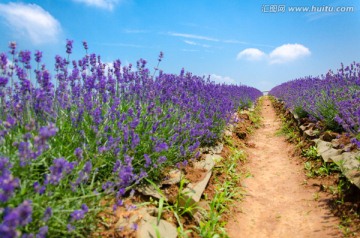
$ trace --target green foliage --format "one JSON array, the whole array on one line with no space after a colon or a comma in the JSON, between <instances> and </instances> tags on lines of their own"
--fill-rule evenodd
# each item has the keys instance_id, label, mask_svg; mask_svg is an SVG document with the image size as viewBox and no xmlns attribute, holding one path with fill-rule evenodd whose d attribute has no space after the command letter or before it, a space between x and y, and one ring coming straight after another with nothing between
<instances>
[{"instance_id":1,"label":"green foliage","mask_svg":"<svg viewBox=\"0 0 360 238\"><path fill-rule=\"evenodd\" d=\"M222 166L216 166L214 173L222 173L226 175L226 180L222 182L222 181L217 180L215 195L213 199L209 202L210 210L204 215L204 219L202 220L198 229L199 235L202 237L210 238L221 237L228 237L225 228L226 222L222 220L222 214L228 211L229 207L234 201L238 199L240 194L240 189L237 185L242 175L237 171L237 163L242 160L245 160L245 156L243 152L232 147L232 154L226 162L222 163Z\"/></svg>"},{"instance_id":2,"label":"green foliage","mask_svg":"<svg viewBox=\"0 0 360 238\"><path fill-rule=\"evenodd\" d=\"M330 175L333 173L338 173L340 170L338 166L334 163L329 163L323 162L319 164L320 163L316 163L316 161L308 161L304 163L304 167L307 172L307 176L311 178L312 177L321 176L319 177Z\"/></svg>"},{"instance_id":3,"label":"green foliage","mask_svg":"<svg viewBox=\"0 0 360 238\"><path fill-rule=\"evenodd\" d=\"M338 131L342 129L341 128L339 124L334 120L335 118L338 114L339 113L333 100L323 91L322 94L322 98L317 101L316 103L316 107L317 107L320 114L321 115L316 115L317 119L321 120L322 119L324 121L327 128L334 131Z\"/></svg>"},{"instance_id":4,"label":"green foliage","mask_svg":"<svg viewBox=\"0 0 360 238\"><path fill-rule=\"evenodd\" d=\"M300 106L296 106L294 109L294 113L298 115L300 119L301 118L304 118L308 116L309 115L308 112L307 112Z\"/></svg>"},{"instance_id":5,"label":"green foliage","mask_svg":"<svg viewBox=\"0 0 360 238\"><path fill-rule=\"evenodd\" d=\"M314 160L319 159L320 157L317 151L317 148L315 146L311 146L307 149L305 149L302 151L302 155L307 158Z\"/></svg>"},{"instance_id":6,"label":"green foliage","mask_svg":"<svg viewBox=\"0 0 360 238\"><path fill-rule=\"evenodd\" d=\"M262 120L261 115L261 109L263 101L263 100L261 97L257 102L254 108L248 111L247 113L249 117L249 119L252 123L252 126L248 127L247 130L251 134L254 128L259 128L261 124Z\"/></svg>"},{"instance_id":7,"label":"green foliage","mask_svg":"<svg viewBox=\"0 0 360 238\"><path fill-rule=\"evenodd\" d=\"M282 135L286 136L287 140L292 141L297 141L297 139L299 136L296 130L293 126L291 122L292 121L287 120L284 116L281 116L282 124L281 128L276 132L276 135Z\"/></svg>"},{"instance_id":8,"label":"green foliage","mask_svg":"<svg viewBox=\"0 0 360 238\"><path fill-rule=\"evenodd\" d=\"M192 217L196 211L201 209L198 204L194 202L189 194L190 192L185 192L185 185L189 182L182 176L179 186L179 190L174 201L172 203L166 200L166 198L159 187L152 181L146 178L146 180L152 187L156 189L158 193L162 197L157 201L153 201L154 205L158 206L157 217L158 224L164 212L165 211L169 212L174 215L178 224L178 233L180 237L188 237L186 235L192 232L192 230L186 230L182 223L182 219L184 216L188 216Z\"/></svg>"}]
</instances>

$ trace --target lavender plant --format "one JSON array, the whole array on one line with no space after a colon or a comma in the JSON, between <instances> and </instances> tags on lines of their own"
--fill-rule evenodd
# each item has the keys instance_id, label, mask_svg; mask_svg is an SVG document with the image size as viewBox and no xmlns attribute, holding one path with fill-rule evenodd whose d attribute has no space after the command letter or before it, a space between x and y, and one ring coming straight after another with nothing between
<instances>
[{"instance_id":1,"label":"lavender plant","mask_svg":"<svg viewBox=\"0 0 360 238\"><path fill-rule=\"evenodd\" d=\"M328 128L334 130L345 131L355 136L354 142L360 147L360 63L353 62L350 66L341 65L341 67L335 74L331 71L320 77L312 77L302 78L287 82L273 88L270 92L270 94L284 101L287 107L293 109L301 116L308 116L315 120L323 120Z\"/></svg>"},{"instance_id":2,"label":"lavender plant","mask_svg":"<svg viewBox=\"0 0 360 238\"><path fill-rule=\"evenodd\" d=\"M110 196L116 198L116 205L121 205L123 196L146 177L154 181L161 178L162 168L185 162L198 156L197 147L214 143L219 137L234 111L247 106L262 94L259 90L247 86L221 85L182 70L179 75L167 74L161 71L155 76L158 66L152 76L145 60L141 59L137 62L135 69L131 64L123 67L120 60L115 60L111 66L104 64L100 55L88 54L88 44L83 42L86 55L78 60L70 60L74 41L66 40L66 56L55 55L55 71L51 73L42 62L42 52L18 51L15 43L11 43L9 52L0 53L0 237L85 236L95 229L96 214L102 209L100 201ZM160 52L159 63L164 56Z\"/></svg>"}]
</instances>

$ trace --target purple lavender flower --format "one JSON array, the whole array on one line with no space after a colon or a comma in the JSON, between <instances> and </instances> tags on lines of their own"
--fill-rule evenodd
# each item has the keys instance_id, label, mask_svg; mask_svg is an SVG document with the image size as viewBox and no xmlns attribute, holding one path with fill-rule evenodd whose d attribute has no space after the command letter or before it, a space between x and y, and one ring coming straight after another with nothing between
<instances>
[{"instance_id":1,"label":"purple lavender flower","mask_svg":"<svg viewBox=\"0 0 360 238\"><path fill-rule=\"evenodd\" d=\"M6 121L3 122L4 126L9 129L16 125L17 121L14 117L8 116L7 117Z\"/></svg>"},{"instance_id":2,"label":"purple lavender flower","mask_svg":"<svg viewBox=\"0 0 360 238\"><path fill-rule=\"evenodd\" d=\"M42 52L40 51L36 51L35 54L35 60L38 64L39 62L40 64L42 56Z\"/></svg>"},{"instance_id":3,"label":"purple lavender flower","mask_svg":"<svg viewBox=\"0 0 360 238\"><path fill-rule=\"evenodd\" d=\"M189 151L192 152L200 146L200 142L198 141L191 146L189 146Z\"/></svg>"},{"instance_id":4,"label":"purple lavender flower","mask_svg":"<svg viewBox=\"0 0 360 238\"><path fill-rule=\"evenodd\" d=\"M123 200L118 198L117 197L115 204L113 206L113 211L115 212L117 208L124 205Z\"/></svg>"},{"instance_id":5,"label":"purple lavender flower","mask_svg":"<svg viewBox=\"0 0 360 238\"><path fill-rule=\"evenodd\" d=\"M52 215L52 211L51 207L47 207L44 213L42 220L45 222L46 222L50 219Z\"/></svg>"},{"instance_id":6,"label":"purple lavender flower","mask_svg":"<svg viewBox=\"0 0 360 238\"><path fill-rule=\"evenodd\" d=\"M86 204L82 204L81 207L82 210L87 213L88 211L89 210L87 205Z\"/></svg>"},{"instance_id":7,"label":"purple lavender flower","mask_svg":"<svg viewBox=\"0 0 360 238\"><path fill-rule=\"evenodd\" d=\"M81 42L83 43L83 46L85 50L88 50L88 45L86 41Z\"/></svg>"},{"instance_id":8,"label":"purple lavender flower","mask_svg":"<svg viewBox=\"0 0 360 238\"><path fill-rule=\"evenodd\" d=\"M146 154L144 154L145 162L145 166L144 164L145 168L146 168L150 167L152 163L152 161L150 157Z\"/></svg>"},{"instance_id":9,"label":"purple lavender flower","mask_svg":"<svg viewBox=\"0 0 360 238\"><path fill-rule=\"evenodd\" d=\"M75 149L74 153L76 157L80 160L84 159L83 158L83 150L79 147Z\"/></svg>"},{"instance_id":10,"label":"purple lavender flower","mask_svg":"<svg viewBox=\"0 0 360 238\"><path fill-rule=\"evenodd\" d=\"M71 212L70 218L70 222L79 221L77 220L82 220L87 212L88 212L88 208L86 204L82 204L81 209L79 210L75 210L72 214Z\"/></svg>"},{"instance_id":11,"label":"purple lavender flower","mask_svg":"<svg viewBox=\"0 0 360 238\"><path fill-rule=\"evenodd\" d=\"M45 127L41 127L39 130L39 134L40 138L46 140L51 137L55 136L55 134L56 134L58 130L55 126L54 124L50 124L50 125Z\"/></svg>"},{"instance_id":12,"label":"purple lavender flower","mask_svg":"<svg viewBox=\"0 0 360 238\"><path fill-rule=\"evenodd\" d=\"M129 204L131 205L125 205L126 210L128 211L132 211L137 209L137 206L133 204Z\"/></svg>"},{"instance_id":13,"label":"purple lavender flower","mask_svg":"<svg viewBox=\"0 0 360 238\"><path fill-rule=\"evenodd\" d=\"M41 186L39 182L37 180L35 183L34 181L33 187L35 192L41 195L44 194L44 193L46 189L46 188L45 186Z\"/></svg>"},{"instance_id":14,"label":"purple lavender flower","mask_svg":"<svg viewBox=\"0 0 360 238\"><path fill-rule=\"evenodd\" d=\"M98 149L99 154L101 154L107 151L107 148L104 146L100 146Z\"/></svg>"},{"instance_id":15,"label":"purple lavender flower","mask_svg":"<svg viewBox=\"0 0 360 238\"><path fill-rule=\"evenodd\" d=\"M0 202L6 202L13 196L15 189L19 187L20 181L18 178L14 178L11 173L10 169L12 165L9 161L9 159L4 157L0 157Z\"/></svg>"},{"instance_id":16,"label":"purple lavender flower","mask_svg":"<svg viewBox=\"0 0 360 238\"><path fill-rule=\"evenodd\" d=\"M20 142L18 146L18 151L20 163L20 166L23 167L29 164L31 160L36 158L36 154L30 149L30 143L28 142Z\"/></svg>"},{"instance_id":17,"label":"purple lavender flower","mask_svg":"<svg viewBox=\"0 0 360 238\"><path fill-rule=\"evenodd\" d=\"M130 127L133 129L135 129L138 125L140 122L138 118L134 118L134 120L130 123Z\"/></svg>"},{"instance_id":18,"label":"purple lavender flower","mask_svg":"<svg viewBox=\"0 0 360 238\"><path fill-rule=\"evenodd\" d=\"M352 138L351 141L351 143L355 144L359 149L360 147L360 141L358 139L354 138Z\"/></svg>"},{"instance_id":19,"label":"purple lavender flower","mask_svg":"<svg viewBox=\"0 0 360 238\"><path fill-rule=\"evenodd\" d=\"M16 46L16 42L10 42L9 45L10 50L10 54L15 55Z\"/></svg>"},{"instance_id":20,"label":"purple lavender flower","mask_svg":"<svg viewBox=\"0 0 360 238\"><path fill-rule=\"evenodd\" d=\"M46 236L48 232L48 226L44 226L40 228L38 233L36 234L36 238L46 238Z\"/></svg>"},{"instance_id":21,"label":"purple lavender flower","mask_svg":"<svg viewBox=\"0 0 360 238\"><path fill-rule=\"evenodd\" d=\"M116 205L119 206L123 206L124 204L122 199L120 199L116 201Z\"/></svg>"},{"instance_id":22,"label":"purple lavender flower","mask_svg":"<svg viewBox=\"0 0 360 238\"><path fill-rule=\"evenodd\" d=\"M72 214L71 212L70 218L70 222L77 221L83 219L85 215L85 211L81 210L75 210Z\"/></svg>"},{"instance_id":23,"label":"purple lavender flower","mask_svg":"<svg viewBox=\"0 0 360 238\"><path fill-rule=\"evenodd\" d=\"M164 56L163 52L161 50L159 56L158 60L159 62L162 61L162 60Z\"/></svg>"},{"instance_id":24,"label":"purple lavender flower","mask_svg":"<svg viewBox=\"0 0 360 238\"><path fill-rule=\"evenodd\" d=\"M7 57L5 53L0 53L0 69L2 69L4 73L5 72L6 72L8 61L7 62Z\"/></svg>"},{"instance_id":25,"label":"purple lavender flower","mask_svg":"<svg viewBox=\"0 0 360 238\"><path fill-rule=\"evenodd\" d=\"M10 238L17 237L18 233L16 229L19 226L24 226L31 222L32 218L32 213L31 202L26 200L21 204L17 207L12 209L10 208L6 208L2 223L0 225L0 236L5 238L9 237Z\"/></svg>"},{"instance_id":26,"label":"purple lavender flower","mask_svg":"<svg viewBox=\"0 0 360 238\"><path fill-rule=\"evenodd\" d=\"M138 224L136 223L132 223L131 227L135 232L138 228Z\"/></svg>"},{"instance_id":27,"label":"purple lavender flower","mask_svg":"<svg viewBox=\"0 0 360 238\"><path fill-rule=\"evenodd\" d=\"M18 236L18 230L17 232L16 227L8 227L8 226L4 224L0 224L0 237L5 238L13 238Z\"/></svg>"},{"instance_id":28,"label":"purple lavender flower","mask_svg":"<svg viewBox=\"0 0 360 238\"><path fill-rule=\"evenodd\" d=\"M91 161L87 161L85 164L84 169L83 168L84 173L90 174L90 173L92 170L92 165Z\"/></svg>"},{"instance_id":29,"label":"purple lavender flower","mask_svg":"<svg viewBox=\"0 0 360 238\"><path fill-rule=\"evenodd\" d=\"M49 184L57 185L64 176L72 171L74 166L74 163L69 162L63 158L58 158L53 161L53 165L49 167L50 172L51 173L46 175L45 183L46 185Z\"/></svg>"},{"instance_id":30,"label":"purple lavender flower","mask_svg":"<svg viewBox=\"0 0 360 238\"><path fill-rule=\"evenodd\" d=\"M159 165L164 163L165 161L166 163L167 158L164 156L160 156L158 159L157 163L159 164Z\"/></svg>"},{"instance_id":31,"label":"purple lavender flower","mask_svg":"<svg viewBox=\"0 0 360 238\"><path fill-rule=\"evenodd\" d=\"M102 122L103 119L101 107L98 107L94 109L92 113L93 119L95 124L98 125Z\"/></svg>"},{"instance_id":32,"label":"purple lavender flower","mask_svg":"<svg viewBox=\"0 0 360 238\"><path fill-rule=\"evenodd\" d=\"M119 160L116 161L113 171L116 172L117 172L118 177L117 178L117 185L122 189L127 187L136 180L137 176L133 171L134 169L132 165L132 162L134 158L127 155L125 155L124 162L122 162Z\"/></svg>"},{"instance_id":33,"label":"purple lavender flower","mask_svg":"<svg viewBox=\"0 0 360 238\"><path fill-rule=\"evenodd\" d=\"M72 224L67 224L67 228L68 232L71 232L75 230L76 229L75 226L71 225Z\"/></svg>"},{"instance_id":34,"label":"purple lavender flower","mask_svg":"<svg viewBox=\"0 0 360 238\"><path fill-rule=\"evenodd\" d=\"M110 181L106 181L106 182L102 184L102 188L106 194L108 194L112 192L113 192L115 184L114 183Z\"/></svg>"},{"instance_id":35,"label":"purple lavender flower","mask_svg":"<svg viewBox=\"0 0 360 238\"><path fill-rule=\"evenodd\" d=\"M31 201L25 200L24 202L17 207L13 209L9 209L11 210L5 214L2 225L4 225L10 227L15 228L18 226L24 226L31 222L32 220L32 212Z\"/></svg>"},{"instance_id":36,"label":"purple lavender flower","mask_svg":"<svg viewBox=\"0 0 360 238\"><path fill-rule=\"evenodd\" d=\"M48 148L47 141L48 139L52 137L56 134L58 130L53 123L49 123L51 124L49 126L41 127L39 130L39 134L34 139L34 147L35 147L37 151L36 156L38 156Z\"/></svg>"},{"instance_id":37,"label":"purple lavender flower","mask_svg":"<svg viewBox=\"0 0 360 238\"><path fill-rule=\"evenodd\" d=\"M35 238L35 235L31 233L29 234L24 234L20 237L23 238Z\"/></svg>"},{"instance_id":38,"label":"purple lavender flower","mask_svg":"<svg viewBox=\"0 0 360 238\"><path fill-rule=\"evenodd\" d=\"M19 55L20 61L20 62L24 64L24 66L26 69L30 69L31 67L30 63L31 59L31 52L26 50L24 51L20 51Z\"/></svg>"},{"instance_id":39,"label":"purple lavender flower","mask_svg":"<svg viewBox=\"0 0 360 238\"><path fill-rule=\"evenodd\" d=\"M141 170L139 174L138 179L136 182L138 184L139 183L141 179L148 177L148 173L142 169Z\"/></svg>"},{"instance_id":40,"label":"purple lavender flower","mask_svg":"<svg viewBox=\"0 0 360 238\"><path fill-rule=\"evenodd\" d=\"M154 150L157 152L161 152L165 150L168 150L168 146L167 143L163 142L159 142L158 145L157 143Z\"/></svg>"},{"instance_id":41,"label":"purple lavender flower","mask_svg":"<svg viewBox=\"0 0 360 238\"><path fill-rule=\"evenodd\" d=\"M89 179L92 168L92 164L91 161L87 161L84 166L83 170L80 171L78 177L75 182L76 183L71 183L72 190L75 191L77 187L78 186L82 183L86 182Z\"/></svg>"},{"instance_id":42,"label":"purple lavender flower","mask_svg":"<svg viewBox=\"0 0 360 238\"><path fill-rule=\"evenodd\" d=\"M66 52L67 54L71 54L72 53L73 41L74 40L68 40L67 38L66 43Z\"/></svg>"},{"instance_id":43,"label":"purple lavender flower","mask_svg":"<svg viewBox=\"0 0 360 238\"><path fill-rule=\"evenodd\" d=\"M0 76L0 87L5 87L8 82L8 78Z\"/></svg>"}]
</instances>

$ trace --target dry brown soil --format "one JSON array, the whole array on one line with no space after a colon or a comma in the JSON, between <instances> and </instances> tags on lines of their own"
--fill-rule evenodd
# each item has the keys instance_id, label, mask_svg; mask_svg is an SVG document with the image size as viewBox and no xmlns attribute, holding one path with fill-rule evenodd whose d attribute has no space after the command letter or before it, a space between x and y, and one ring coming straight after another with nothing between
<instances>
[{"instance_id":1,"label":"dry brown soil","mask_svg":"<svg viewBox=\"0 0 360 238\"><path fill-rule=\"evenodd\" d=\"M292 238L299 237L303 238L342 237L342 233L338 229L339 220L332 215L327 203L327 198L318 196L318 188L306 183L306 176L304 175L303 166L301 159L293 155L294 145L290 144L286 141L285 137L276 135L276 133L280 128L281 122L277 117L270 101L267 98L262 105L261 115L263 118L263 125L250 136L248 143L254 144L253 148L247 148L248 162L245 166L247 171L252 175L243 181L243 186L246 194L244 199L235 204L232 218L228 223L226 228L230 237L239 238L243 237L248 238L254 237L259 238L264 237L268 238L272 237L277 238Z\"/></svg>"}]
</instances>

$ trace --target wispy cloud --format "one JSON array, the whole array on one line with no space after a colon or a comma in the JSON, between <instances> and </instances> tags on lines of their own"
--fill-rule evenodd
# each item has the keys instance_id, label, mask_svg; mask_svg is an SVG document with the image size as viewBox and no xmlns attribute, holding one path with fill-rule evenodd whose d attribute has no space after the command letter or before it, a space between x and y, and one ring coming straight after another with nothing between
<instances>
[{"instance_id":1,"label":"wispy cloud","mask_svg":"<svg viewBox=\"0 0 360 238\"><path fill-rule=\"evenodd\" d=\"M256 48L248 48L238 53L237 57L238 61L242 59L252 61L258 60L267 59L270 64L280 64L289 62L294 61L300 58L311 55L311 51L308 48L303 45L299 44L285 44L278 47L277 47L268 54Z\"/></svg>"},{"instance_id":2,"label":"wispy cloud","mask_svg":"<svg viewBox=\"0 0 360 238\"><path fill-rule=\"evenodd\" d=\"M129 34L139 34L144 33L148 33L151 31L146 30L134 29L124 29L123 32Z\"/></svg>"},{"instance_id":3,"label":"wispy cloud","mask_svg":"<svg viewBox=\"0 0 360 238\"><path fill-rule=\"evenodd\" d=\"M238 61L240 59L244 59L252 61L255 61L263 59L267 55L264 52L258 49L254 48L248 48L238 53L237 57Z\"/></svg>"},{"instance_id":4,"label":"wispy cloud","mask_svg":"<svg viewBox=\"0 0 360 238\"><path fill-rule=\"evenodd\" d=\"M205 36L189 34L181 33L172 32L168 32L168 35L179 37L193 39L204 40L208 41L219 42L219 39L214 38Z\"/></svg>"},{"instance_id":5,"label":"wispy cloud","mask_svg":"<svg viewBox=\"0 0 360 238\"><path fill-rule=\"evenodd\" d=\"M230 44L240 44L252 46L270 47L274 47L275 46L263 44L250 43L248 42L231 39L229 39L225 40L211 37L199 35L190 34L173 32L168 32L164 34L166 34L172 36L174 36L184 38L199 40L202 40L216 42ZM211 46L204 44L200 44L193 41L185 40L184 42L188 44L196 45L200 45L204 47L211 47ZM161 33L159 34L163 34L165 33Z\"/></svg>"},{"instance_id":6,"label":"wispy cloud","mask_svg":"<svg viewBox=\"0 0 360 238\"><path fill-rule=\"evenodd\" d=\"M185 43L190 45L199 46L206 48L210 48L212 46L205 44L201 44L193 41L185 40L184 41Z\"/></svg>"},{"instance_id":7,"label":"wispy cloud","mask_svg":"<svg viewBox=\"0 0 360 238\"><path fill-rule=\"evenodd\" d=\"M337 15L338 15L338 13L330 12L314 12L306 14L306 16L309 22L315 21L323 18L331 17Z\"/></svg>"},{"instance_id":8,"label":"wispy cloud","mask_svg":"<svg viewBox=\"0 0 360 238\"><path fill-rule=\"evenodd\" d=\"M260 44L247 42L243 41L235 40L223 40L224 43L233 44L238 44L247 45L254 46L269 47L273 47L275 46L264 44Z\"/></svg>"},{"instance_id":9,"label":"wispy cloud","mask_svg":"<svg viewBox=\"0 0 360 238\"><path fill-rule=\"evenodd\" d=\"M227 76L223 76L215 74L211 74L210 76L210 80L215 81L217 83L234 84L237 82L232 78Z\"/></svg>"},{"instance_id":10,"label":"wispy cloud","mask_svg":"<svg viewBox=\"0 0 360 238\"><path fill-rule=\"evenodd\" d=\"M180 23L180 25L188 27L202 29L202 30L204 29L211 30L215 30L215 28L200 24L193 23L191 22L182 22L184 23Z\"/></svg>"},{"instance_id":11,"label":"wispy cloud","mask_svg":"<svg viewBox=\"0 0 360 238\"><path fill-rule=\"evenodd\" d=\"M199 50L191 49L181 49L181 51L186 52L199 52Z\"/></svg>"},{"instance_id":12,"label":"wispy cloud","mask_svg":"<svg viewBox=\"0 0 360 238\"><path fill-rule=\"evenodd\" d=\"M59 22L48 12L36 4L32 4L14 3L11 2L7 4L0 4L0 17L2 16L8 24L10 29L14 32L14 38L19 37L19 36L29 38L30 41L35 44L40 44L52 42L56 42L61 31L61 27Z\"/></svg>"},{"instance_id":13,"label":"wispy cloud","mask_svg":"<svg viewBox=\"0 0 360 238\"><path fill-rule=\"evenodd\" d=\"M132 44L122 43L95 43L95 44L103 46L116 47L125 47L140 48L151 48L143 45Z\"/></svg>"},{"instance_id":14,"label":"wispy cloud","mask_svg":"<svg viewBox=\"0 0 360 238\"><path fill-rule=\"evenodd\" d=\"M248 43L243 41L233 40L225 40L222 42L226 43L235 44L250 44Z\"/></svg>"},{"instance_id":15,"label":"wispy cloud","mask_svg":"<svg viewBox=\"0 0 360 238\"><path fill-rule=\"evenodd\" d=\"M197 45L195 42L187 40L184 40L185 43L191 45Z\"/></svg>"},{"instance_id":16,"label":"wispy cloud","mask_svg":"<svg viewBox=\"0 0 360 238\"><path fill-rule=\"evenodd\" d=\"M100 8L107 10L111 10L110 11L114 9L114 7L120 3L120 0L72 0L75 2L82 3L88 6Z\"/></svg>"},{"instance_id":17,"label":"wispy cloud","mask_svg":"<svg viewBox=\"0 0 360 238\"><path fill-rule=\"evenodd\" d=\"M327 5L312 6L308 6L308 8L314 8L314 10L306 14L305 15L305 16L309 22L316 21L325 18L334 17L338 16L342 14L347 14L351 12L360 11L358 10L360 6L359 1L354 1L353 0L351 4L343 4L347 1L338 0L336 1L332 1L326 4ZM336 11L339 7L341 11Z\"/></svg>"}]
</instances>

